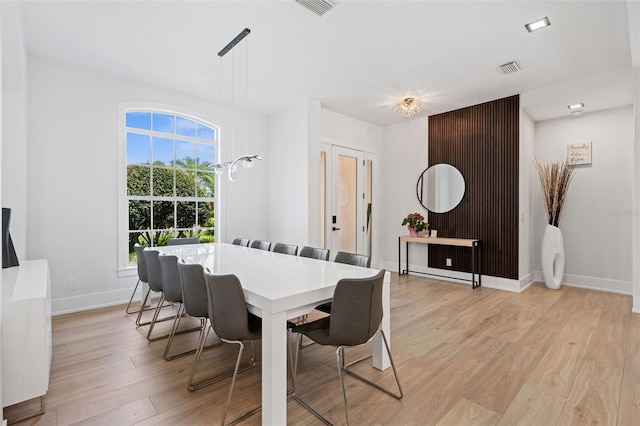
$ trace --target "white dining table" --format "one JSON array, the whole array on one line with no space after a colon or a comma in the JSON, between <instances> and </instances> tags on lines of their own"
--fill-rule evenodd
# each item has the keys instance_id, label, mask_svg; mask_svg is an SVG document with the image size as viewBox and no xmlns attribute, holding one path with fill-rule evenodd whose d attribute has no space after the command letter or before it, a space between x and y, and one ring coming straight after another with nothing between
<instances>
[{"instance_id":1,"label":"white dining table","mask_svg":"<svg viewBox=\"0 0 640 426\"><path fill-rule=\"evenodd\" d=\"M262 425L287 425L287 321L310 312L316 306L331 299L338 280L345 278L364 278L374 276L379 270L338 263L282 254L223 243L157 247L160 252L177 256L187 263L197 263L206 267L213 275L234 274L241 280L249 310L262 318ZM381 327L390 340L390 274L387 270L384 277L383 292L383 318ZM382 339L378 336L373 342L372 366L381 370L388 368L390 364Z\"/></svg>"}]
</instances>

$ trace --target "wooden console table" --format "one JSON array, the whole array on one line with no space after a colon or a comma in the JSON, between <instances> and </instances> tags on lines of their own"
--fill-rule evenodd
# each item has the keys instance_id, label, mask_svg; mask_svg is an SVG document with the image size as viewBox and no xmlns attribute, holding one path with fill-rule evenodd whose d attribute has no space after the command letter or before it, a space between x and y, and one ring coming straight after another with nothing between
<instances>
[{"instance_id":1,"label":"wooden console table","mask_svg":"<svg viewBox=\"0 0 640 426\"><path fill-rule=\"evenodd\" d=\"M481 286L481 249L480 240L474 239L442 238L444 237L422 237L400 236L398 239L398 272L400 276L410 272L447 278L471 282L473 289ZM409 243L464 247L470 247L472 254L472 267L471 280L454 277L409 270ZM401 252L402 242L405 242L406 250L406 257L405 270L401 266L402 262Z\"/></svg>"}]
</instances>

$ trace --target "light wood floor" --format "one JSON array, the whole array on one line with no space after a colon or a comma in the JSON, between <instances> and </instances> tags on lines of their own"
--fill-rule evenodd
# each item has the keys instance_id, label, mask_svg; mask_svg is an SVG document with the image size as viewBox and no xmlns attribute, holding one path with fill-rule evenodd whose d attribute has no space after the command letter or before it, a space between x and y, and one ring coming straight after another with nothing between
<instances>
[{"instance_id":1,"label":"light wood floor","mask_svg":"<svg viewBox=\"0 0 640 426\"><path fill-rule=\"evenodd\" d=\"M399 401L370 388L350 377L346 378L352 424L365 425L575 425L640 425L640 315L631 314L632 297L565 287L553 292L536 283L520 295L483 288L472 291L469 286L392 274L392 351L406 396ZM230 381L224 381L190 394L185 387L193 357L184 357L168 362L162 358L165 341L149 343L134 326L135 316L123 314L123 306L53 318L53 358L46 414L21 425L129 425L201 425L218 423ZM312 345L301 351L298 394L337 424L345 424L333 349ZM260 403L260 365L238 376L229 419ZM208 350L202 357L203 375L232 365L236 348L232 344ZM289 424L321 424L295 402L288 403ZM393 385L391 371L379 372L363 364L361 371L389 385ZM194 343L194 333L178 337L182 344ZM249 425L260 425L260 414L243 423ZM22 407L5 408L5 415L14 416ZM357 350L347 353L355 357L364 350Z\"/></svg>"}]
</instances>

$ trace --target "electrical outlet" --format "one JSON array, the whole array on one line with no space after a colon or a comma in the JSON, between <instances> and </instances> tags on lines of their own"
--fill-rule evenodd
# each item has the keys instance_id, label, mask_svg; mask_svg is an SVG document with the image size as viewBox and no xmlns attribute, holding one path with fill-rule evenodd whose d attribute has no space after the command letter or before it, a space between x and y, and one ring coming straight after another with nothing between
<instances>
[{"instance_id":1,"label":"electrical outlet","mask_svg":"<svg viewBox=\"0 0 640 426\"><path fill-rule=\"evenodd\" d=\"M446 266L451 267L452 265L452 259L450 258L446 258Z\"/></svg>"},{"instance_id":2,"label":"electrical outlet","mask_svg":"<svg viewBox=\"0 0 640 426\"><path fill-rule=\"evenodd\" d=\"M74 279L68 281L68 291L77 291L78 287L78 281Z\"/></svg>"}]
</instances>

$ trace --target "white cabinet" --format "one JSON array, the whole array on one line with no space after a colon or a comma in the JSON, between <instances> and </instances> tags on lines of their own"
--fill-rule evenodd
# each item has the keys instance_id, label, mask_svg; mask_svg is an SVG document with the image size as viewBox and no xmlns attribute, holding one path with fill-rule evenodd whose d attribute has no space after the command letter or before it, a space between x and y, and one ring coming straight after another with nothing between
<instances>
[{"instance_id":1,"label":"white cabinet","mask_svg":"<svg viewBox=\"0 0 640 426\"><path fill-rule=\"evenodd\" d=\"M52 348L50 275L47 260L22 261L20 266L2 270L2 325L1 329L2 373L2 402L5 407L41 396L42 411L44 409L44 396L48 390Z\"/></svg>"}]
</instances>

